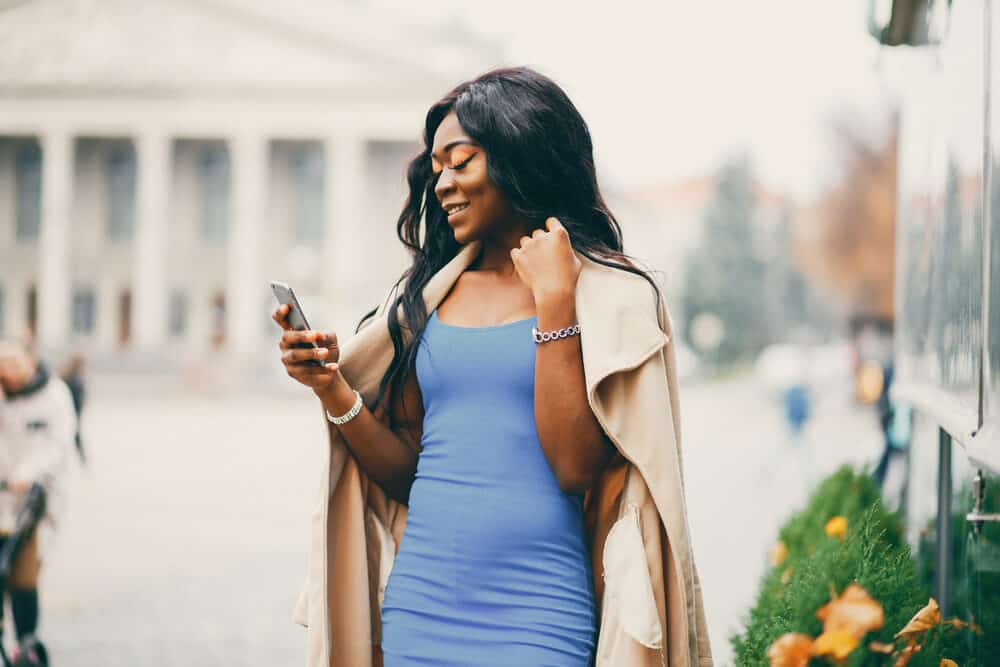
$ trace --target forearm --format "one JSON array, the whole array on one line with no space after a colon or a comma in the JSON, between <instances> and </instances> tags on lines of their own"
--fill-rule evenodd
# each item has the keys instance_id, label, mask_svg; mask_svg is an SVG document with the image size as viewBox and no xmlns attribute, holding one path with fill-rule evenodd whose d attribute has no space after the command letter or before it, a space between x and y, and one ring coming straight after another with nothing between
<instances>
[{"instance_id":1,"label":"forearm","mask_svg":"<svg viewBox=\"0 0 1000 667\"><path fill-rule=\"evenodd\" d=\"M367 407L363 406L358 415L345 424L339 425L328 422L328 427L331 431L338 430L348 449L366 474L396 500L406 504L417 466L417 451L414 444L408 442L378 419ZM356 396L346 383L341 382L319 396L325 410L336 416L345 414L353 406Z\"/></svg>"},{"instance_id":2,"label":"forearm","mask_svg":"<svg viewBox=\"0 0 1000 667\"><path fill-rule=\"evenodd\" d=\"M580 336L572 336L537 345L535 372L535 411L537 432L546 457L564 491L582 492L592 484L608 461L613 450L591 410L587 399ZM559 329L576 324L575 295L571 292L536 298L539 330L546 331Z\"/></svg>"}]
</instances>

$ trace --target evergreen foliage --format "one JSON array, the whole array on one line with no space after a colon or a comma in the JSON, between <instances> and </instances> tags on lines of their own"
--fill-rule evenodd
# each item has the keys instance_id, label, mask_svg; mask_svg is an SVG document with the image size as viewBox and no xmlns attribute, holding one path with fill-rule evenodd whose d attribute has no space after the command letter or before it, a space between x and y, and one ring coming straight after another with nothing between
<instances>
[{"instance_id":1,"label":"evergreen foliage","mask_svg":"<svg viewBox=\"0 0 1000 667\"><path fill-rule=\"evenodd\" d=\"M888 656L873 654L866 649L871 641L891 643L894 636L928 601L927 593L920 584L915 563L901 537L899 517L882 507L877 488L866 474L844 467L823 483L812 496L806 508L787 523L779 534L789 550L785 560L765 575L760 593L743 632L731 638L737 666L768 666L767 650L774 641L787 632L800 632L816 637L822 632L822 624L816 616L816 611L853 582L857 582L883 607L885 619L882 629L869 633L844 664L854 667L892 664ZM922 650L909 662L910 667L938 666L941 658L948 657L964 666L969 664L964 636L968 631L947 627L929 632ZM846 516L848 523L846 538L828 537L823 528L832 516ZM827 665L822 659L814 658L810 664Z\"/></svg>"}]
</instances>

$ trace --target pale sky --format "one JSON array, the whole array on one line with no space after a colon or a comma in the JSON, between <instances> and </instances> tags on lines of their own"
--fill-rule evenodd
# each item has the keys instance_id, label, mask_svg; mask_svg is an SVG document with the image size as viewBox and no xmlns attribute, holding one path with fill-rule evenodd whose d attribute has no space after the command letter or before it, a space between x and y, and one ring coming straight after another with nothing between
<instances>
[{"instance_id":1,"label":"pale sky","mask_svg":"<svg viewBox=\"0 0 1000 667\"><path fill-rule=\"evenodd\" d=\"M878 75L878 47L866 31L865 0L770 0L756 3L738 0L575 2L524 0L489 3L460 0L424 0L419 4L374 0L399 11L418 12L421 20L440 17L444 25L459 17L479 32L508 36L508 64L530 64L551 76L566 89L591 127L601 178L610 185L630 188L673 181L710 172L728 154L749 148L762 177L770 186L807 199L832 175L835 159L824 134L829 116L841 108L869 117L881 115L889 100Z\"/></svg>"}]
</instances>

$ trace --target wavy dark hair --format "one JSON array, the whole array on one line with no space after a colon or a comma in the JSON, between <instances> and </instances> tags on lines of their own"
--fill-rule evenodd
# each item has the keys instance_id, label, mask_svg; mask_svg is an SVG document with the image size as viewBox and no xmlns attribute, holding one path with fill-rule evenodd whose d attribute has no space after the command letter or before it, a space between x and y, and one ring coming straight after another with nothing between
<instances>
[{"instance_id":1,"label":"wavy dark hair","mask_svg":"<svg viewBox=\"0 0 1000 667\"><path fill-rule=\"evenodd\" d=\"M513 210L541 229L547 216L557 217L569 233L574 250L596 262L643 276L652 286L659 306L660 290L648 272L637 267L634 259L624 254L621 229L598 189L591 137L586 123L565 92L552 80L529 67L497 68L454 88L428 110L425 121L423 150L410 161L407 171L409 195L397 223L397 235L410 252L414 262L393 286L393 296L405 280L403 292L389 298L388 325L395 356L382 378L374 409L383 399L401 392L416 356L417 346L429 316L421 292L432 276L454 257L460 248L434 191L437 178L431 168L431 151L437 127L448 114L454 111L463 130L485 149L488 175L504 194ZM379 311L377 307L363 316L356 330ZM403 327L414 334L404 343ZM425 226L424 239L419 238L422 218ZM400 322L397 311L401 305L405 322Z\"/></svg>"}]
</instances>

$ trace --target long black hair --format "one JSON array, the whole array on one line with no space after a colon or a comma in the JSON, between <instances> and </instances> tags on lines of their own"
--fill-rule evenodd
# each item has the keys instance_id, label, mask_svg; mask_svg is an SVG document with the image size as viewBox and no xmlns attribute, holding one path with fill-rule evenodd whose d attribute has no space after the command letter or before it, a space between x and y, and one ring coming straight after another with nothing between
<instances>
[{"instance_id":1,"label":"long black hair","mask_svg":"<svg viewBox=\"0 0 1000 667\"><path fill-rule=\"evenodd\" d=\"M596 262L643 276L652 286L659 306L660 290L652 277L623 252L621 228L604 201L597 184L591 137L586 123L565 92L550 79L528 67L498 68L457 86L431 107L425 118L424 149L410 161L407 172L409 195L397 223L397 236L410 251L414 261L396 283L393 294L405 280L403 292L391 300L388 312L388 326L394 350L393 360L381 380L376 405L385 397L399 395L416 356L417 346L429 316L421 292L431 277L454 257L460 249L434 191L437 177L431 170L431 149L438 124L453 111L464 131L485 149L488 175L506 197L512 209L542 229L546 218L554 215L568 231L574 250ZM378 311L377 307L363 316L356 330ZM413 335L404 343L402 330L405 326ZM397 311L401 304L405 322L400 322ZM420 239L421 219L425 224L424 238Z\"/></svg>"}]
</instances>

